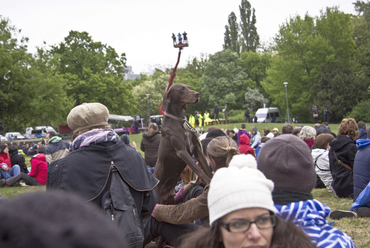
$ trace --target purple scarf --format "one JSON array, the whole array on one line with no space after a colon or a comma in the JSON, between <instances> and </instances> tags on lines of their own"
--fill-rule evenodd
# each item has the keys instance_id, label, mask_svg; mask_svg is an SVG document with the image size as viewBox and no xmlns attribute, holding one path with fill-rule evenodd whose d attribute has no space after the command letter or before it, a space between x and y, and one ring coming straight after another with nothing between
<instances>
[{"instance_id":1,"label":"purple scarf","mask_svg":"<svg viewBox=\"0 0 370 248\"><path fill-rule=\"evenodd\" d=\"M69 150L71 151L76 150L80 148L85 146L89 146L91 144L97 144L110 141L114 143L118 143L119 137L112 129L94 129L80 135L74 140L70 146Z\"/></svg>"}]
</instances>

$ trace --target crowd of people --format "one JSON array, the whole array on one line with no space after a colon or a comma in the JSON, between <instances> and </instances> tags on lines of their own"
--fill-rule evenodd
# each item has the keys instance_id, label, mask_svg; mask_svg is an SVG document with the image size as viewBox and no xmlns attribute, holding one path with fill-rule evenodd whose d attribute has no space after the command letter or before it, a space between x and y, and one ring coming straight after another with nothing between
<instances>
[{"instance_id":1,"label":"crowd of people","mask_svg":"<svg viewBox=\"0 0 370 248\"><path fill-rule=\"evenodd\" d=\"M264 128L260 131L256 125L248 132L245 122L238 128L223 130L213 125L199 137L207 163L214 174L209 184L204 183L187 168L179 178L179 183L174 192L174 203L170 205L158 204L155 188L159 181L153 175L158 156L161 134L158 125L153 121L149 126L148 133L144 133L139 147L144 153L144 159L127 135L118 136L108 124L109 110L101 103L86 103L72 108L67 118L68 125L73 131L73 139L71 143L64 141L54 132L49 132L45 140L46 145L38 144L37 153L32 157L30 172L15 146L0 145L1 180L0 187L18 185L22 181L28 185L46 185L47 197L63 207L63 200L77 206L87 205L86 215L76 218L83 225L98 223L107 230L115 229L111 232L104 232L105 236L97 235L100 239L106 239L108 243L96 242L96 247L116 247L116 242L122 242L122 247L143 247L155 240L164 240L167 244L182 247L355 247L351 237L331 225L326 218L358 217L370 217L370 205L356 205L355 211L339 210L333 211L323 203L313 198L311 193L314 188L324 188L340 197L361 198L362 192L370 187L369 153L370 145L366 124L350 118L342 120L337 134L333 133L327 123L306 126L285 124L281 130ZM0 239L0 246L14 242L18 238L29 243L36 242L50 242L50 236L59 241L68 232L50 228L41 228L44 233L35 237L16 235L9 240ZM42 214L43 225L50 226L45 217L46 213L55 224L62 222L57 211L40 211L34 206L29 209L35 219ZM214 112L189 117L189 123L201 125L210 117L216 117L220 111L216 104ZM87 233L75 231L67 231L74 236L73 242ZM25 221L18 217L12 225L21 225ZM64 224L66 228L72 222L73 212ZM46 201L40 192L34 200ZM31 202L31 198L26 196L17 201ZM0 204L14 205L12 201L1 200ZM83 217L94 213L91 223ZM228 113L226 103L222 111ZM71 198L66 192L76 195ZM104 214L111 222L105 221ZM50 207L54 207L53 202L49 202Z\"/></svg>"}]
</instances>

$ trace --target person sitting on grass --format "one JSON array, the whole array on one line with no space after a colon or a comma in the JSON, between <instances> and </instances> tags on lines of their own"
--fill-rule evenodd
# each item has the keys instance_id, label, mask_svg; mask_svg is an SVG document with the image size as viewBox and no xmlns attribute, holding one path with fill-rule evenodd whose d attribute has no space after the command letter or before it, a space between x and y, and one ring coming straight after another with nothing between
<instances>
[{"instance_id":1,"label":"person sitting on grass","mask_svg":"<svg viewBox=\"0 0 370 248\"><path fill-rule=\"evenodd\" d=\"M0 170L1 178L6 179L10 178L19 174L20 172L20 167L17 165L12 166L11 161L11 160L8 154L9 150L7 145L3 143L1 144L0 145Z\"/></svg>"},{"instance_id":2,"label":"person sitting on grass","mask_svg":"<svg viewBox=\"0 0 370 248\"><path fill-rule=\"evenodd\" d=\"M339 247L354 248L355 246L351 237L332 226L326 219L331 210L328 206L313 198L311 193L315 186L316 182L316 175L310 150L305 142L293 135L281 135L267 142L261 149L257 160L258 168L265 174L266 178L274 181L275 187L272 193L275 206L277 210L276 214L286 221L291 220L311 237L318 248L335 247Z\"/></svg>"},{"instance_id":3,"label":"person sitting on grass","mask_svg":"<svg viewBox=\"0 0 370 248\"><path fill-rule=\"evenodd\" d=\"M14 186L18 185L21 180L25 181L27 185L31 185L38 186L46 185L47 177L48 163L47 165L45 154L44 156L45 150L45 146L41 144L40 144L37 150L38 154L34 155L32 159L30 160L31 164L31 170L29 174L26 174L22 172L17 175L7 179L4 179L0 180L0 187L5 186L3 185Z\"/></svg>"}]
</instances>

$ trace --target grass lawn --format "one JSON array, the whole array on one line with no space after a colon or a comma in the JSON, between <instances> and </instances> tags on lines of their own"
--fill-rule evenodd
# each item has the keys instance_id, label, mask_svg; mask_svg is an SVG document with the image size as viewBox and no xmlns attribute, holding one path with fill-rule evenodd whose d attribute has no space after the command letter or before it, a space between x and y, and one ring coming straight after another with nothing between
<instances>
[{"instance_id":1,"label":"grass lawn","mask_svg":"<svg viewBox=\"0 0 370 248\"><path fill-rule=\"evenodd\" d=\"M341 230L351 236L355 243L356 247L361 248L366 248L370 247L370 218L344 219L334 221L328 218L328 222L333 222L333 226ZM333 210L349 210L353 200L337 198L334 194L329 192L325 189L314 189L312 193L314 198L326 204ZM0 194L6 198L13 198L25 193L38 190L45 190L45 187L30 186L28 187L6 187L0 188ZM278 123L274 124L266 123L247 123L247 130L250 131L254 125L257 125L259 131L262 132L262 129L266 127L271 130L276 126L280 132L284 123ZM140 143L142 138L142 134L130 134L130 142L135 141L139 151L144 157L144 155L140 150ZM219 125L220 128L227 129L231 129L235 126L240 129L241 122L236 124ZM330 126L332 133L337 133L340 124L331 124ZM26 158L26 163L30 166L29 157ZM302 124L307 125L313 126L313 124ZM203 128L206 130L207 127ZM293 127L297 125L296 123Z\"/></svg>"}]
</instances>

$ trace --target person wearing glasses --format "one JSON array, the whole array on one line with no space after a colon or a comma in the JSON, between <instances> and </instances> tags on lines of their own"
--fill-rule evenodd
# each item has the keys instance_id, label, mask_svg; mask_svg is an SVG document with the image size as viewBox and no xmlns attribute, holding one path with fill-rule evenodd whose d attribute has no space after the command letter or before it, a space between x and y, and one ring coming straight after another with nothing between
<instances>
[{"instance_id":1,"label":"person wearing glasses","mask_svg":"<svg viewBox=\"0 0 370 248\"><path fill-rule=\"evenodd\" d=\"M272 191L274 187L274 183L270 180L266 179L262 172L258 170L254 159L248 159L251 155L243 155L235 155L230 162L228 168L221 168L217 170L211 182L208 197L209 219L210 227L206 227L189 234L182 238L183 241L179 248L202 247L219 248L263 247L267 248L276 247L295 247L306 248L315 247L310 238L300 229L290 222L285 222L274 214L276 210L272 198Z\"/></svg>"}]
</instances>

